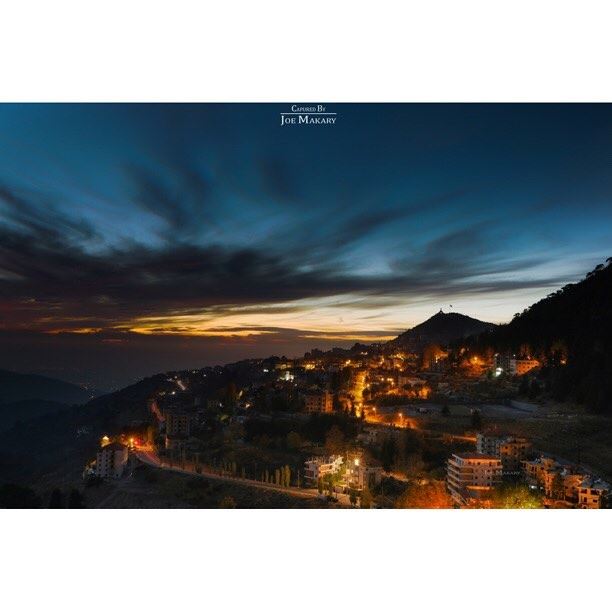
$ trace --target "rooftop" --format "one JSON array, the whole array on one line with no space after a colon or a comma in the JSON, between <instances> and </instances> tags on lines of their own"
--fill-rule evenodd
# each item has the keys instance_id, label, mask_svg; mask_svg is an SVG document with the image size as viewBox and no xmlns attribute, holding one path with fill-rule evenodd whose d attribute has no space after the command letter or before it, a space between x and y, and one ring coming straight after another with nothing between
<instances>
[{"instance_id":1,"label":"rooftop","mask_svg":"<svg viewBox=\"0 0 612 612\"><path fill-rule=\"evenodd\" d=\"M492 455L482 454L474 452L465 452L461 453L455 453L452 455L461 459L470 460L488 460L501 461L500 458Z\"/></svg>"}]
</instances>

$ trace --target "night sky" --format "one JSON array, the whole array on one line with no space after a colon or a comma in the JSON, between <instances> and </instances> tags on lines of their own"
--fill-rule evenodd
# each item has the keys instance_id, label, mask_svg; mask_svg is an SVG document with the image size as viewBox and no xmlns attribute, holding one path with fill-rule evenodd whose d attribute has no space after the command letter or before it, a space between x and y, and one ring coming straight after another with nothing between
<instances>
[{"instance_id":1,"label":"night sky","mask_svg":"<svg viewBox=\"0 0 612 612\"><path fill-rule=\"evenodd\" d=\"M499 323L562 285L577 280L612 253L612 105L327 105L339 118L334 126L280 126L279 114L291 105L83 105L0 105L0 368L43 373L67 380L111 388L159 371L208 365L273 354L298 355L309 349L386 339L444 309Z\"/></svg>"}]
</instances>

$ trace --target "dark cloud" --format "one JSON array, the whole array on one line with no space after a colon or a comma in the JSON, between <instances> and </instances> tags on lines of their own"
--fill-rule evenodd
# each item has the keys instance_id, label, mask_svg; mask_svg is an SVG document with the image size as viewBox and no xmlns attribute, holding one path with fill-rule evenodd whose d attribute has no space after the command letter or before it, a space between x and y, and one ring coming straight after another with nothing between
<instances>
[{"instance_id":1,"label":"dark cloud","mask_svg":"<svg viewBox=\"0 0 612 612\"><path fill-rule=\"evenodd\" d=\"M99 237L92 224L61 212L55 204L46 196L34 193L21 193L17 190L0 184L0 220L4 220L11 227L16 236L22 235L26 238L37 238L47 244L61 245L66 243L89 241Z\"/></svg>"},{"instance_id":2,"label":"dark cloud","mask_svg":"<svg viewBox=\"0 0 612 612\"><path fill-rule=\"evenodd\" d=\"M165 173L151 171L142 166L131 164L126 166L125 171L128 184L128 191L135 203L145 211L153 214L163 222L161 236L170 242L193 239L215 223L211 202L212 194L212 186L201 171L194 167L190 160L185 159L183 164L177 163L169 167Z\"/></svg>"},{"instance_id":3,"label":"dark cloud","mask_svg":"<svg viewBox=\"0 0 612 612\"><path fill-rule=\"evenodd\" d=\"M305 256L303 244L288 243L281 246L265 243L257 247L205 245L187 241L180 228L189 224L189 206L181 208L179 195L171 198L161 186L140 174L139 183L147 193L142 200L182 236L160 248L132 244L96 251L86 246L97 234L88 224L3 187L0 196L4 205L0 231L0 297L3 305L4 327L107 328L119 322L141 317L197 313L212 320L221 315L235 312L235 306L248 307L247 313L290 312L277 302L351 294L362 296L357 302L344 301L345 307L375 308L413 297L465 295L560 285L568 280L565 276L543 279L522 274L500 278L503 273L524 272L546 262L543 258L501 259L492 224L484 222L457 229L429 241L416 252L396 255L388 274L367 275L333 262L334 248L340 253L350 236L348 228L334 229L322 236L330 257L317 260ZM347 223L359 237L389 221L389 212L384 210L349 214ZM305 270L304 259L313 263ZM327 245L333 233L333 246ZM296 313L300 307L291 305Z\"/></svg>"}]
</instances>

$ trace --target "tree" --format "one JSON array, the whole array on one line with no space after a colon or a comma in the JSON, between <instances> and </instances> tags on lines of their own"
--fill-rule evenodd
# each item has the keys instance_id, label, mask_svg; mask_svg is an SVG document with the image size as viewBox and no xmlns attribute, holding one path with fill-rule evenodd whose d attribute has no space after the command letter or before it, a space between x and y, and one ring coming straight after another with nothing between
<instances>
[{"instance_id":1,"label":"tree","mask_svg":"<svg viewBox=\"0 0 612 612\"><path fill-rule=\"evenodd\" d=\"M553 478L551 485L551 491L553 499L559 500L564 499L565 495L565 491L564 480L560 473L557 473Z\"/></svg>"},{"instance_id":2,"label":"tree","mask_svg":"<svg viewBox=\"0 0 612 612\"><path fill-rule=\"evenodd\" d=\"M302 440L300 435L294 431L290 431L286 437L286 445L289 450L296 450L300 448L302 444Z\"/></svg>"},{"instance_id":3,"label":"tree","mask_svg":"<svg viewBox=\"0 0 612 612\"><path fill-rule=\"evenodd\" d=\"M512 484L499 487L495 490L492 499L492 507L500 509L535 509L543 507L541 495L529 489L528 485L520 484Z\"/></svg>"},{"instance_id":4,"label":"tree","mask_svg":"<svg viewBox=\"0 0 612 612\"><path fill-rule=\"evenodd\" d=\"M357 500L357 493L354 489L350 489L349 494L349 500L351 504L352 507L356 506Z\"/></svg>"},{"instance_id":5,"label":"tree","mask_svg":"<svg viewBox=\"0 0 612 612\"><path fill-rule=\"evenodd\" d=\"M326 435L325 442L325 446L326 450L329 455L334 455L341 454L344 450L345 446L344 441L344 434L337 425L333 425L328 431Z\"/></svg>"},{"instance_id":6,"label":"tree","mask_svg":"<svg viewBox=\"0 0 612 612\"><path fill-rule=\"evenodd\" d=\"M0 487L0 508L15 509L21 509L40 508L41 504L40 500L31 488L13 484L5 484Z\"/></svg>"},{"instance_id":7,"label":"tree","mask_svg":"<svg viewBox=\"0 0 612 612\"><path fill-rule=\"evenodd\" d=\"M324 479L325 487L327 491L329 496L332 497L334 493L334 482L333 475L331 474L326 474L325 478Z\"/></svg>"},{"instance_id":8,"label":"tree","mask_svg":"<svg viewBox=\"0 0 612 612\"><path fill-rule=\"evenodd\" d=\"M65 507L64 502L64 497L60 489L56 488L52 491L50 498L49 504L49 508L56 509L63 508Z\"/></svg>"},{"instance_id":9,"label":"tree","mask_svg":"<svg viewBox=\"0 0 612 612\"><path fill-rule=\"evenodd\" d=\"M372 496L368 488L366 487L361 491L360 507L366 509L371 507L372 503Z\"/></svg>"},{"instance_id":10,"label":"tree","mask_svg":"<svg viewBox=\"0 0 612 612\"><path fill-rule=\"evenodd\" d=\"M541 387L537 380L533 379L531 382L529 389L528 395L529 399L534 399L540 395L541 391Z\"/></svg>"},{"instance_id":11,"label":"tree","mask_svg":"<svg viewBox=\"0 0 612 612\"><path fill-rule=\"evenodd\" d=\"M68 508L73 509L84 509L84 499L82 495L78 490L73 488L70 492L68 502Z\"/></svg>"},{"instance_id":12,"label":"tree","mask_svg":"<svg viewBox=\"0 0 612 612\"><path fill-rule=\"evenodd\" d=\"M219 505L219 508L224 509L235 509L236 507L236 503L233 497L229 496L225 496L221 501Z\"/></svg>"},{"instance_id":13,"label":"tree","mask_svg":"<svg viewBox=\"0 0 612 612\"><path fill-rule=\"evenodd\" d=\"M437 509L452 508L453 506L450 496L447 492L443 481L430 481L425 484L411 484L401 495L396 502L396 508L402 508Z\"/></svg>"},{"instance_id":14,"label":"tree","mask_svg":"<svg viewBox=\"0 0 612 612\"><path fill-rule=\"evenodd\" d=\"M235 382L230 382L227 386L225 392L225 405L229 408L227 409L233 410L236 404L237 396L237 391Z\"/></svg>"},{"instance_id":15,"label":"tree","mask_svg":"<svg viewBox=\"0 0 612 612\"><path fill-rule=\"evenodd\" d=\"M396 456L396 452L397 452L395 440L393 436L387 436L384 440L382 445L381 452L381 458L382 464L384 471L388 473L392 471Z\"/></svg>"}]
</instances>

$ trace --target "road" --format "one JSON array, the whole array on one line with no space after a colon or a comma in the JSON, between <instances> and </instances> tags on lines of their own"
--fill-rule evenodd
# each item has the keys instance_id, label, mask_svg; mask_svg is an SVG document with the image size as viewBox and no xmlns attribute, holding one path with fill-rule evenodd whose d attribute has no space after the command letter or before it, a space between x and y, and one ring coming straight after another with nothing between
<instances>
[{"instance_id":1,"label":"road","mask_svg":"<svg viewBox=\"0 0 612 612\"><path fill-rule=\"evenodd\" d=\"M223 481L250 487L271 491L302 498L309 499L316 499L320 496L317 489L303 489L295 487L283 487L273 484L235 477L224 476L210 471L202 465L202 472L198 473L192 470L166 465L161 463L159 457L151 450L141 448L132 450L133 456L143 463L156 468L205 478L215 480ZM351 507L348 494L337 494L338 500L335 506L342 507Z\"/></svg>"}]
</instances>

